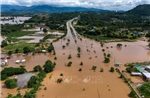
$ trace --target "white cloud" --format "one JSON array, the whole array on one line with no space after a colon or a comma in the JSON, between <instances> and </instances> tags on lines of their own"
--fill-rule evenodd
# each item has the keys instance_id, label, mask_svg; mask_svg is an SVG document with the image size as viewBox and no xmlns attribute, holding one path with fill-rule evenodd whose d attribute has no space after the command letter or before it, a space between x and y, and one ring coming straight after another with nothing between
<instances>
[{"instance_id":1,"label":"white cloud","mask_svg":"<svg viewBox=\"0 0 150 98\"><path fill-rule=\"evenodd\" d=\"M43 0L45 1L41 0L2 0L1 3L2 4L20 5L30 6L33 5L39 5L46 4L50 5L63 6L71 6L84 7L97 8L101 9L116 10L127 10L131 9L136 6L142 4L150 4L150 0Z\"/></svg>"}]
</instances>

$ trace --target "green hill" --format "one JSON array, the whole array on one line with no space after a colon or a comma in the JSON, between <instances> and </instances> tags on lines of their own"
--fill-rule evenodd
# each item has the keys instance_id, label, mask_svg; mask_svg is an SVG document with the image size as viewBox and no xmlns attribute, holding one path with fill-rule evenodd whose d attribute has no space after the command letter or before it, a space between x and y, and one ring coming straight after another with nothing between
<instances>
[{"instance_id":1,"label":"green hill","mask_svg":"<svg viewBox=\"0 0 150 98\"><path fill-rule=\"evenodd\" d=\"M127 11L127 14L130 14L144 16L150 16L150 4L143 4L145 5L140 5L131 10Z\"/></svg>"}]
</instances>

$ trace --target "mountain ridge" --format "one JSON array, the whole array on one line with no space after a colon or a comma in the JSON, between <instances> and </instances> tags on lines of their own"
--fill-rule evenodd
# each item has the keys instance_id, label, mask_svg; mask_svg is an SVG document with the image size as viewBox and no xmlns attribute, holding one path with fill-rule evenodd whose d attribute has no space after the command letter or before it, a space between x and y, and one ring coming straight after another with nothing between
<instances>
[{"instance_id":1,"label":"mountain ridge","mask_svg":"<svg viewBox=\"0 0 150 98\"><path fill-rule=\"evenodd\" d=\"M75 12L82 11L89 11L104 12L109 12L109 10L105 10L101 9L91 8L77 7L59 7L48 5L37 5L28 7L24 6L20 6L16 5L17 6L13 5L1 5L1 12L10 12L14 10L15 11L19 11L17 12L21 11L34 12L36 11L41 12L73 12L77 11Z\"/></svg>"}]
</instances>

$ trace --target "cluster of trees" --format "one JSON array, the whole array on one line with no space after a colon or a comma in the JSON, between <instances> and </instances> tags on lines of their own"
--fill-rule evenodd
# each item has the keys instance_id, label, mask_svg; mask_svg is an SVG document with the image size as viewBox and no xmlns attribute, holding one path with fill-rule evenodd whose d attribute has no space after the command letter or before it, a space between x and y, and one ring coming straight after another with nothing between
<instances>
[{"instance_id":1,"label":"cluster of trees","mask_svg":"<svg viewBox=\"0 0 150 98\"><path fill-rule=\"evenodd\" d=\"M5 36L6 35L10 33L17 32L21 30L24 26L23 24L19 24L15 25L1 25L1 34Z\"/></svg>"},{"instance_id":2,"label":"cluster of trees","mask_svg":"<svg viewBox=\"0 0 150 98\"><path fill-rule=\"evenodd\" d=\"M49 60L47 60L43 66L44 67L44 71L47 73L52 72L55 66L56 65Z\"/></svg>"},{"instance_id":3,"label":"cluster of trees","mask_svg":"<svg viewBox=\"0 0 150 98\"><path fill-rule=\"evenodd\" d=\"M104 53L104 63L109 63L110 61L110 56L112 55L108 54L106 56L106 53Z\"/></svg>"},{"instance_id":4,"label":"cluster of trees","mask_svg":"<svg viewBox=\"0 0 150 98\"><path fill-rule=\"evenodd\" d=\"M49 47L47 48L48 52L54 51L54 47L52 43L51 43Z\"/></svg>"},{"instance_id":5,"label":"cluster of trees","mask_svg":"<svg viewBox=\"0 0 150 98\"><path fill-rule=\"evenodd\" d=\"M89 12L85 12L87 13L82 13L80 14L80 18L76 27L76 30L81 34L85 36L101 36L114 38L129 39L134 39L141 36L134 34L134 31L141 31L150 29L149 24L150 24L150 20L145 18L134 15L126 15L123 13L105 13ZM126 28L126 30L122 30L122 28Z\"/></svg>"},{"instance_id":6,"label":"cluster of trees","mask_svg":"<svg viewBox=\"0 0 150 98\"><path fill-rule=\"evenodd\" d=\"M16 87L17 87L17 79L7 79L4 83L6 87L12 89Z\"/></svg>"},{"instance_id":7,"label":"cluster of trees","mask_svg":"<svg viewBox=\"0 0 150 98\"><path fill-rule=\"evenodd\" d=\"M7 46L7 42L8 41L4 40L1 42L1 46L2 48L6 46Z\"/></svg>"},{"instance_id":8,"label":"cluster of trees","mask_svg":"<svg viewBox=\"0 0 150 98\"><path fill-rule=\"evenodd\" d=\"M129 64L125 66L127 67L126 70L128 73L135 72L140 72L136 69L135 64Z\"/></svg>"},{"instance_id":9,"label":"cluster of trees","mask_svg":"<svg viewBox=\"0 0 150 98\"><path fill-rule=\"evenodd\" d=\"M150 82L148 82L144 84L138 88L139 92L143 95L144 95L144 98L149 98L150 94Z\"/></svg>"},{"instance_id":10,"label":"cluster of trees","mask_svg":"<svg viewBox=\"0 0 150 98\"><path fill-rule=\"evenodd\" d=\"M114 70L115 72L114 67L111 67L109 71L112 72L114 72Z\"/></svg>"},{"instance_id":11,"label":"cluster of trees","mask_svg":"<svg viewBox=\"0 0 150 98\"><path fill-rule=\"evenodd\" d=\"M36 93L39 88L41 85L41 83L46 76L46 73L52 72L56 64L51 62L50 60L47 60L43 66L43 68L39 65L35 66L33 69L34 72L38 72L37 76L32 76L28 82L27 87L30 88L34 88L28 92L25 93L24 97L27 98L36 98Z\"/></svg>"},{"instance_id":12,"label":"cluster of trees","mask_svg":"<svg viewBox=\"0 0 150 98\"><path fill-rule=\"evenodd\" d=\"M9 68L4 68L1 72L1 80L3 80L7 79L7 77L15 75L22 74L26 72L27 72L25 68L21 67L19 68L7 67Z\"/></svg>"}]
</instances>

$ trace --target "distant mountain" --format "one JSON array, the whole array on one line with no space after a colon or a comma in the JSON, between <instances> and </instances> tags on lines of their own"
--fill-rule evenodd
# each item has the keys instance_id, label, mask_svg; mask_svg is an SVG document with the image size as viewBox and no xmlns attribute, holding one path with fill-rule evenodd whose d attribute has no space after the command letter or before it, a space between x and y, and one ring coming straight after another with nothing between
<instances>
[{"instance_id":1,"label":"distant mountain","mask_svg":"<svg viewBox=\"0 0 150 98\"><path fill-rule=\"evenodd\" d=\"M26 6L22 6L14 5L1 5L1 12L4 12L16 10L21 10L27 8Z\"/></svg>"},{"instance_id":2,"label":"distant mountain","mask_svg":"<svg viewBox=\"0 0 150 98\"><path fill-rule=\"evenodd\" d=\"M77 11L75 12L79 11L77 12L82 11L91 11L104 12L108 12L108 10L104 10L100 9L90 8L76 7L59 7L47 5L40 5L28 7L24 6L18 6L12 5L14 6L10 5L1 5L1 12L14 12L12 11L17 12L15 11L20 12L25 12L23 11L28 12L53 12L51 13L56 12L73 12Z\"/></svg>"},{"instance_id":3,"label":"distant mountain","mask_svg":"<svg viewBox=\"0 0 150 98\"><path fill-rule=\"evenodd\" d=\"M140 5L131 10L130 10L125 13L130 14L143 16L150 16L150 4L143 4L145 5Z\"/></svg>"}]
</instances>

